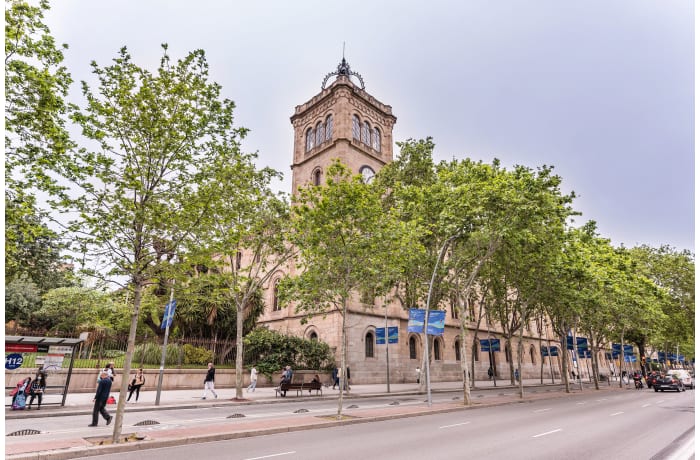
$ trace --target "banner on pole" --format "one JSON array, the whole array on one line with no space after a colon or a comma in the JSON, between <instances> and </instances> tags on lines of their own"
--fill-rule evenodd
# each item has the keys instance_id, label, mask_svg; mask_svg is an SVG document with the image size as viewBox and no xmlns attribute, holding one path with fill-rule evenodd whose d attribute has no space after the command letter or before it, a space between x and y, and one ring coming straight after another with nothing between
<instances>
[{"instance_id":1,"label":"banner on pole","mask_svg":"<svg viewBox=\"0 0 700 460\"><path fill-rule=\"evenodd\" d=\"M541 346L541 356L545 357L546 356L558 356L558 348L555 346L551 346L549 347L545 346Z\"/></svg>"},{"instance_id":2,"label":"banner on pole","mask_svg":"<svg viewBox=\"0 0 700 460\"><path fill-rule=\"evenodd\" d=\"M442 336L444 331L445 317L445 311L441 310L430 310L428 316L427 335ZM409 315L408 332L423 333L425 317L425 309L409 309Z\"/></svg>"},{"instance_id":3,"label":"banner on pole","mask_svg":"<svg viewBox=\"0 0 700 460\"><path fill-rule=\"evenodd\" d=\"M176 306L176 300L174 299L166 304L163 319L161 323L161 329L166 329L166 327L170 327L172 323L174 317Z\"/></svg>"},{"instance_id":4,"label":"banner on pole","mask_svg":"<svg viewBox=\"0 0 700 460\"><path fill-rule=\"evenodd\" d=\"M590 359L591 358L591 354L590 350L586 349L580 349L579 348L578 353L579 358L586 358Z\"/></svg>"},{"instance_id":5,"label":"banner on pole","mask_svg":"<svg viewBox=\"0 0 700 460\"><path fill-rule=\"evenodd\" d=\"M586 350L588 349L588 345L587 338L581 337L577 337L576 339L577 345L577 349L580 350ZM574 349L573 344L573 337L571 336L567 336L566 338L567 344L567 348L568 350L572 350Z\"/></svg>"},{"instance_id":6,"label":"banner on pole","mask_svg":"<svg viewBox=\"0 0 700 460\"><path fill-rule=\"evenodd\" d=\"M376 344L381 345L386 344L386 328L376 328ZM398 343L398 327L388 327L389 337L389 344Z\"/></svg>"},{"instance_id":7,"label":"banner on pole","mask_svg":"<svg viewBox=\"0 0 700 460\"><path fill-rule=\"evenodd\" d=\"M498 339L481 339L483 340L479 340L480 344L481 351L500 351L500 340Z\"/></svg>"}]
</instances>

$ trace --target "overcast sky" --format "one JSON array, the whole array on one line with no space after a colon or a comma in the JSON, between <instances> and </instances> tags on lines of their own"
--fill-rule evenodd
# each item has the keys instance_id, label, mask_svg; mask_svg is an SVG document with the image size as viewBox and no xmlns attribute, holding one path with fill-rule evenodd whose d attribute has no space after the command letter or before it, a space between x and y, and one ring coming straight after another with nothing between
<instances>
[{"instance_id":1,"label":"overcast sky","mask_svg":"<svg viewBox=\"0 0 700 460\"><path fill-rule=\"evenodd\" d=\"M504 165L552 165L563 180L563 190L578 193L573 206L584 215L578 221L596 220L601 234L617 245L668 244L679 249L694 249L694 13L692 0L590 0L579 2L555 0L447 1L235 1L127 0L105 2L89 0L53 0L46 21L57 41L70 45L65 61L75 81L91 80L89 61L108 66L122 46L127 46L136 64L155 70L161 54L160 43L168 43L171 57L177 59L196 49L205 49L212 79L223 86L223 96L235 100L237 125L251 129L243 149L259 153L259 166L272 166L286 175L279 189L290 192L293 131L289 118L296 107L319 92L324 75L336 69L343 52L352 69L363 76L368 93L392 107L396 118L394 141L432 136L436 145L435 160L471 157L489 162L498 157ZM82 104L78 83L72 87L71 100Z\"/></svg>"}]
</instances>

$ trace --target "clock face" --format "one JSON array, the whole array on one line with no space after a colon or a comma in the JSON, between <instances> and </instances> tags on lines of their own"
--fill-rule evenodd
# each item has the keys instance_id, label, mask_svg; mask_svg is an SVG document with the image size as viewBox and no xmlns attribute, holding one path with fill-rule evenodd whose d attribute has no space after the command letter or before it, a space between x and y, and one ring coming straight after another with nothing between
<instances>
[{"instance_id":1,"label":"clock face","mask_svg":"<svg viewBox=\"0 0 700 460\"><path fill-rule=\"evenodd\" d=\"M374 170L371 167L367 166L363 166L360 170L360 172L362 176L365 183L371 183L374 178L375 174Z\"/></svg>"}]
</instances>

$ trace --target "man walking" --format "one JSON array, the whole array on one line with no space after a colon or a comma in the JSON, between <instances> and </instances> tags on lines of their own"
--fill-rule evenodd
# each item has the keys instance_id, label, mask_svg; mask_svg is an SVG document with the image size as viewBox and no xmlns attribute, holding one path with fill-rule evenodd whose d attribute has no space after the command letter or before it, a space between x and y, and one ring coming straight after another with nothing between
<instances>
[{"instance_id":1,"label":"man walking","mask_svg":"<svg viewBox=\"0 0 700 460\"><path fill-rule=\"evenodd\" d=\"M248 392L254 392L256 387L257 382L257 378L258 372L255 366L254 365L251 369L250 378L250 384L247 389Z\"/></svg>"},{"instance_id":2,"label":"man walking","mask_svg":"<svg viewBox=\"0 0 700 460\"><path fill-rule=\"evenodd\" d=\"M207 374L204 381L204 391L203 395L201 399L206 399L207 390L211 391L215 398L219 398L214 389L215 369L211 361L208 365L208 369Z\"/></svg>"},{"instance_id":3,"label":"man walking","mask_svg":"<svg viewBox=\"0 0 700 460\"><path fill-rule=\"evenodd\" d=\"M108 375L107 371L101 371L100 378L94 400L94 406L92 416L92 423L88 426L93 427L98 426L98 414L101 414L106 421L106 425L110 425L113 417L109 415L105 407L110 393L112 382Z\"/></svg>"}]
</instances>

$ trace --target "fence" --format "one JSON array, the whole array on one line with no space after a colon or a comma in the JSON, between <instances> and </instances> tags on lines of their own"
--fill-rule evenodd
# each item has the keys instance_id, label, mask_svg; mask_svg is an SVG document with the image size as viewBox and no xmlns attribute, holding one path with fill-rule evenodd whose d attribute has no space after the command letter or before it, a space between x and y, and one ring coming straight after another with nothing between
<instances>
[{"instance_id":1,"label":"fence","mask_svg":"<svg viewBox=\"0 0 700 460\"><path fill-rule=\"evenodd\" d=\"M235 367L236 342L232 340L223 340L199 338L187 338L177 339L169 338L166 355L166 366L180 368L204 365L208 362L214 362L217 366L226 367ZM128 335L113 335L97 332L91 332L77 350L74 368L102 368L108 363L112 362L118 368L123 368L128 341ZM136 337L134 353L132 360L132 367L159 368L162 357L162 338L147 334ZM79 337L74 333L38 331L22 331L22 335L41 337L51 336L72 337ZM34 367L35 353L28 353L24 355L26 367Z\"/></svg>"}]
</instances>

